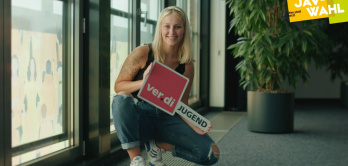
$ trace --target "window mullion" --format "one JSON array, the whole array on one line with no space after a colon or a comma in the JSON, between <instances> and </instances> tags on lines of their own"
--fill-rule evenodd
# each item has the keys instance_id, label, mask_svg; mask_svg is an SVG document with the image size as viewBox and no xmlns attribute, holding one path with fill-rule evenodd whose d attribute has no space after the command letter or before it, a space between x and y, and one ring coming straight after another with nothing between
<instances>
[{"instance_id":1,"label":"window mullion","mask_svg":"<svg viewBox=\"0 0 348 166\"><path fill-rule=\"evenodd\" d=\"M0 141L0 165L5 165L5 152L4 148L5 144L4 137L1 137L6 134L4 134L5 125L4 113L5 113L4 100L5 95L4 94L4 65L4 56L0 56L0 136L1 134ZM0 55L3 55L4 53L4 25L4 19L3 21L4 15L4 0L0 0L0 44Z\"/></svg>"},{"instance_id":2,"label":"window mullion","mask_svg":"<svg viewBox=\"0 0 348 166\"><path fill-rule=\"evenodd\" d=\"M0 143L3 143L3 159L4 165L11 165L11 108L11 1L4 0L0 1L1 7L0 12L1 10L0 16L2 19L1 24L3 29L0 32L3 35L0 35L2 48L1 54L3 54L3 66L3 73L1 73L3 77L2 84L1 88L3 88L3 92L1 97L3 107L2 109L3 113L2 118L3 126L1 126L3 131L2 136L3 141Z\"/></svg>"},{"instance_id":3,"label":"window mullion","mask_svg":"<svg viewBox=\"0 0 348 166\"><path fill-rule=\"evenodd\" d=\"M132 37L131 44L132 42L131 50L132 50L138 46L140 45L140 19L141 15L140 0L132 0L133 4L132 2L133 9L132 7L133 18L133 22L132 26L134 26L130 29L132 29Z\"/></svg>"}]
</instances>

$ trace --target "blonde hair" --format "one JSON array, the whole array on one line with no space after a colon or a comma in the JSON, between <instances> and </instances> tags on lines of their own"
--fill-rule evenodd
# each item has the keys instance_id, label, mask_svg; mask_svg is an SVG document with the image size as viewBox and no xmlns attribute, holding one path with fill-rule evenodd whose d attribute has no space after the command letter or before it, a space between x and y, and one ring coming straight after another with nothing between
<instances>
[{"instance_id":1,"label":"blonde hair","mask_svg":"<svg viewBox=\"0 0 348 166\"><path fill-rule=\"evenodd\" d=\"M185 27L184 35L183 39L180 44L178 53L179 59L179 63L183 64L184 63L188 63L193 62L192 53L192 49L190 35L190 29L188 19L186 13L180 8L175 6L171 6L166 8L162 11L160 15L157 23L156 28L154 39L152 44L152 48L154 53L154 58L159 61L163 63L165 59L165 57L163 53L162 42L161 30L161 26L163 18L171 14L176 14L180 18L183 23L184 29Z\"/></svg>"}]
</instances>

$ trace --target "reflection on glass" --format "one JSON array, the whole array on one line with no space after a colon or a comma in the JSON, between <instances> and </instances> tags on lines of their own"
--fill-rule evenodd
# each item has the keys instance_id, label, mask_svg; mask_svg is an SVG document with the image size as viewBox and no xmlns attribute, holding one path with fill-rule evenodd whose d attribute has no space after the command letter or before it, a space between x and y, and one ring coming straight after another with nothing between
<instances>
[{"instance_id":1,"label":"reflection on glass","mask_svg":"<svg viewBox=\"0 0 348 166\"><path fill-rule=\"evenodd\" d=\"M140 25L140 41L141 45L145 44L150 43L152 42L155 30L157 19L158 21L159 11L159 1L157 0L141 0L141 9L142 13L141 15L142 21ZM145 22L145 18L146 20L146 25Z\"/></svg>"},{"instance_id":2,"label":"reflection on glass","mask_svg":"<svg viewBox=\"0 0 348 166\"><path fill-rule=\"evenodd\" d=\"M129 10L129 0L111 0L111 8L115 9L125 12L127 12L128 14Z\"/></svg>"},{"instance_id":3,"label":"reflection on glass","mask_svg":"<svg viewBox=\"0 0 348 166\"><path fill-rule=\"evenodd\" d=\"M114 84L125 60L129 54L130 41L129 42L130 31L131 13L129 10L129 0L111 0L111 6L112 10L111 19L111 48L110 71L110 95L111 93L110 102L110 113L111 121L110 130L113 131L115 130L112 120L112 114L111 107L113 96L116 95L114 88ZM141 0L141 9L142 13L141 16L142 20L140 24L140 43L143 44L152 42L156 24L156 20L158 19L159 5L159 0ZM147 20L145 25L145 16L147 16L146 20ZM121 12L123 14L117 14Z\"/></svg>"},{"instance_id":4,"label":"reflection on glass","mask_svg":"<svg viewBox=\"0 0 348 166\"><path fill-rule=\"evenodd\" d=\"M11 1L12 5L13 6L20 7L28 9L36 10L38 11L42 10L42 0L13 0Z\"/></svg>"},{"instance_id":5,"label":"reflection on glass","mask_svg":"<svg viewBox=\"0 0 348 166\"><path fill-rule=\"evenodd\" d=\"M199 60L200 50L200 44L199 33L200 16L199 18L200 13L199 9L200 3L200 1L196 0L187 0L189 1L183 0L177 0L177 5L185 10L190 24L191 32L191 38L193 45L193 57L195 61L194 63L195 69L195 74L192 86L190 93L189 104L196 103L199 99L199 76L200 78L199 72L200 68L199 64L200 58Z\"/></svg>"},{"instance_id":6,"label":"reflection on glass","mask_svg":"<svg viewBox=\"0 0 348 166\"><path fill-rule=\"evenodd\" d=\"M12 165L18 165L18 164L27 162L33 159L32 156L36 155L38 151L40 154L40 156L43 156L62 149L62 147L66 147L67 144L68 146L69 141L67 140L62 142L60 142L52 145L46 146L48 147L41 148L35 151L29 152L17 157L13 157L12 160Z\"/></svg>"},{"instance_id":7,"label":"reflection on glass","mask_svg":"<svg viewBox=\"0 0 348 166\"><path fill-rule=\"evenodd\" d=\"M11 72L12 86L11 90L12 100L12 147L15 147L63 133L63 91L62 82L64 78L62 77L63 67L63 58L62 53L64 44L62 39L63 21L63 2L50 0L27 0L23 1L17 0L12 0L12 28L11 32L12 38L12 52L11 61L12 67ZM65 148L67 144L63 143L58 146L48 147L37 150L21 155L13 157L12 162L15 165L28 161L47 154L58 149Z\"/></svg>"},{"instance_id":8,"label":"reflection on glass","mask_svg":"<svg viewBox=\"0 0 348 166\"><path fill-rule=\"evenodd\" d=\"M129 27L130 13L128 9L129 9L129 4L128 0L112 0L111 3L112 10L116 10L114 9L125 12L129 14L129 16L124 15L122 16L114 14L111 15L111 40L110 45L111 43L110 50L111 48L110 65L110 95L111 93L110 102L110 114L111 122L112 124L112 115L111 106L113 98L116 94L114 90L114 84L122 67L123 64L129 53L128 51L129 49ZM115 129L113 124L110 125L110 131L114 131ZM113 11L111 12L114 13Z\"/></svg>"}]
</instances>

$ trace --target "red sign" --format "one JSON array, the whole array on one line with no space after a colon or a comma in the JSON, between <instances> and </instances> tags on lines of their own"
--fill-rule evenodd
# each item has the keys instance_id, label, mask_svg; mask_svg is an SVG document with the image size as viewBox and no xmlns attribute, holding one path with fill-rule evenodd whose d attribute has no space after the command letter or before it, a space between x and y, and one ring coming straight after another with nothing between
<instances>
[{"instance_id":1,"label":"red sign","mask_svg":"<svg viewBox=\"0 0 348 166\"><path fill-rule=\"evenodd\" d=\"M175 115L175 109L177 104L181 99L185 90L189 80L181 74L170 68L157 61L154 61L152 69L145 80L138 94L138 97L147 102L166 112L171 115Z\"/></svg>"}]
</instances>

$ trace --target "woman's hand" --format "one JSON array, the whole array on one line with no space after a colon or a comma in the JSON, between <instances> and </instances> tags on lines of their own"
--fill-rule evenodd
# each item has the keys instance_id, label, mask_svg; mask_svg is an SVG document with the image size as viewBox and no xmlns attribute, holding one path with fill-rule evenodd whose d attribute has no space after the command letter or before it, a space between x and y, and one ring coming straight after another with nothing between
<instances>
[{"instance_id":1,"label":"woman's hand","mask_svg":"<svg viewBox=\"0 0 348 166\"><path fill-rule=\"evenodd\" d=\"M203 135L209 133L210 130L212 126L210 124L205 132L204 130L203 130L198 127L186 119L184 118L180 115L179 115L183 121L185 121L189 127L190 126L197 134Z\"/></svg>"},{"instance_id":2,"label":"woman's hand","mask_svg":"<svg viewBox=\"0 0 348 166\"><path fill-rule=\"evenodd\" d=\"M152 61L144 72L143 75L143 79L144 81L147 75L148 75L151 70L153 65L152 66Z\"/></svg>"},{"instance_id":3,"label":"woman's hand","mask_svg":"<svg viewBox=\"0 0 348 166\"><path fill-rule=\"evenodd\" d=\"M210 129L210 128L213 126L209 125L206 131L203 130L194 125L190 127L198 134L203 135L209 133Z\"/></svg>"}]
</instances>

